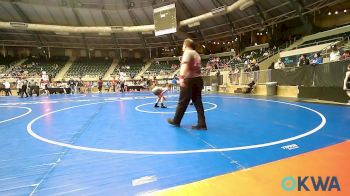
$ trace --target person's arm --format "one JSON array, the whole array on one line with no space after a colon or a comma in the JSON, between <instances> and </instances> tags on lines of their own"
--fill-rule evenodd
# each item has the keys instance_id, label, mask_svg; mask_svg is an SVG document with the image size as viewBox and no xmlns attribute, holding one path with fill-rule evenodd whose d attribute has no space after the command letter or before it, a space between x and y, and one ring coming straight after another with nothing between
<instances>
[{"instance_id":1,"label":"person's arm","mask_svg":"<svg viewBox=\"0 0 350 196\"><path fill-rule=\"evenodd\" d=\"M345 79L344 77L343 89L346 90L347 90L346 84L350 75L350 71L346 72Z\"/></svg>"},{"instance_id":2,"label":"person's arm","mask_svg":"<svg viewBox=\"0 0 350 196\"><path fill-rule=\"evenodd\" d=\"M182 63L180 69L180 73L179 80L180 86L184 86L185 73L186 75L188 72L188 63Z\"/></svg>"},{"instance_id":3,"label":"person's arm","mask_svg":"<svg viewBox=\"0 0 350 196\"><path fill-rule=\"evenodd\" d=\"M284 69L285 67L285 65L283 61L281 61L280 67L282 68L280 69Z\"/></svg>"},{"instance_id":4,"label":"person's arm","mask_svg":"<svg viewBox=\"0 0 350 196\"><path fill-rule=\"evenodd\" d=\"M183 55L180 69L179 76L179 83L181 87L184 87L185 86L184 82L185 76L189 71L189 65L188 65L191 60L191 58L188 52L185 51Z\"/></svg>"}]
</instances>

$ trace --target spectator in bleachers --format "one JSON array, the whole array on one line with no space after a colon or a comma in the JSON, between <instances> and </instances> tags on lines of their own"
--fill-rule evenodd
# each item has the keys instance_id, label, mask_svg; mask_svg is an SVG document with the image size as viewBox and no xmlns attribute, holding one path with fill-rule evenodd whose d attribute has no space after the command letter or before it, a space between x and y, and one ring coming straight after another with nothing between
<instances>
[{"instance_id":1,"label":"spectator in bleachers","mask_svg":"<svg viewBox=\"0 0 350 196\"><path fill-rule=\"evenodd\" d=\"M323 59L321 55L319 54L321 53L315 53L314 58L311 63L311 64L316 65L322 64L323 63Z\"/></svg>"},{"instance_id":2,"label":"spectator in bleachers","mask_svg":"<svg viewBox=\"0 0 350 196\"><path fill-rule=\"evenodd\" d=\"M254 63L256 64L252 64L251 69L251 71L259 71L260 69L259 65L257 64L259 63Z\"/></svg>"},{"instance_id":3,"label":"spectator in bleachers","mask_svg":"<svg viewBox=\"0 0 350 196\"><path fill-rule=\"evenodd\" d=\"M285 68L285 64L284 63L281 59L280 57L278 60L274 65L274 69L284 69Z\"/></svg>"},{"instance_id":4,"label":"spectator in bleachers","mask_svg":"<svg viewBox=\"0 0 350 196\"><path fill-rule=\"evenodd\" d=\"M333 46L332 51L330 54L330 55L329 59L330 57L330 62L339 61L340 57L340 54L338 48L337 50L337 46Z\"/></svg>"},{"instance_id":5,"label":"spectator in bleachers","mask_svg":"<svg viewBox=\"0 0 350 196\"><path fill-rule=\"evenodd\" d=\"M345 50L343 54L340 58L340 60L349 60L350 58L350 50L346 50L346 52Z\"/></svg>"},{"instance_id":6,"label":"spectator in bleachers","mask_svg":"<svg viewBox=\"0 0 350 196\"><path fill-rule=\"evenodd\" d=\"M272 49L273 51L277 50L277 47L274 45Z\"/></svg>"},{"instance_id":7,"label":"spectator in bleachers","mask_svg":"<svg viewBox=\"0 0 350 196\"><path fill-rule=\"evenodd\" d=\"M251 72L252 70L251 71L251 66L252 65L249 64L245 65L244 72Z\"/></svg>"},{"instance_id":8,"label":"spectator in bleachers","mask_svg":"<svg viewBox=\"0 0 350 196\"><path fill-rule=\"evenodd\" d=\"M269 51L267 49L263 54L264 57L268 57L269 55Z\"/></svg>"},{"instance_id":9,"label":"spectator in bleachers","mask_svg":"<svg viewBox=\"0 0 350 196\"><path fill-rule=\"evenodd\" d=\"M308 58L307 58L305 54L302 54L299 59L298 64L299 68L300 66L309 65L310 63L310 62Z\"/></svg>"}]
</instances>

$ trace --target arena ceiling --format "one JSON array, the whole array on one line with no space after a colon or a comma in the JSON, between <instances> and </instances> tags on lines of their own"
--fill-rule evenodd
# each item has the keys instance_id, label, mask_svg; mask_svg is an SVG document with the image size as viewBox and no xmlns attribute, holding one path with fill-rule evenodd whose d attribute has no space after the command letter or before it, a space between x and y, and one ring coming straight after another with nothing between
<instances>
[{"instance_id":1,"label":"arena ceiling","mask_svg":"<svg viewBox=\"0 0 350 196\"><path fill-rule=\"evenodd\" d=\"M193 27L184 26L179 29L180 33L173 35L168 35L156 37L152 34L142 33L116 33L108 34L86 33L71 33L37 32L22 30L18 30L0 29L0 43L5 46L12 46L49 47L98 49L135 48L148 48L167 47L179 45L184 37L189 36L202 42L222 40L233 40L241 34L255 30L261 30L275 24L313 12L325 7L335 5L347 0L253 0L255 4L243 10L238 9L228 14L215 17L201 22L199 26ZM0 22L18 22L73 26L126 26L149 25L153 24L153 7L170 2L165 0L10 0L0 0ZM236 2L236 0L171 0L176 3L177 13L177 19L180 21L209 12L213 9L225 5L230 5Z\"/></svg>"}]
</instances>

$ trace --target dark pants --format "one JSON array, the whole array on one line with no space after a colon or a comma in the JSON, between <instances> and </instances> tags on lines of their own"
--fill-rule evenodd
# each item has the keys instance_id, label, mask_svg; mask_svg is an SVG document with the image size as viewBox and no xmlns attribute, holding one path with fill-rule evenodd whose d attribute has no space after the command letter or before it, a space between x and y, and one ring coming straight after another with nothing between
<instances>
[{"instance_id":1,"label":"dark pants","mask_svg":"<svg viewBox=\"0 0 350 196\"><path fill-rule=\"evenodd\" d=\"M22 87L21 94L21 98L23 98L24 94L26 94L26 98L27 96L28 98L27 89L26 87Z\"/></svg>"},{"instance_id":2,"label":"dark pants","mask_svg":"<svg viewBox=\"0 0 350 196\"><path fill-rule=\"evenodd\" d=\"M175 115L174 120L175 123L180 124L186 110L191 99L196 109L197 113L198 120L197 125L200 126L206 126L206 124L203 105L202 100L202 96L201 94L203 86L203 80L200 76L195 78L189 78L184 80L185 86L186 87L180 87L180 95Z\"/></svg>"},{"instance_id":3,"label":"dark pants","mask_svg":"<svg viewBox=\"0 0 350 196\"><path fill-rule=\"evenodd\" d=\"M6 96L9 96L11 94L12 96L11 89L10 88L6 88L5 91Z\"/></svg>"},{"instance_id":4,"label":"dark pants","mask_svg":"<svg viewBox=\"0 0 350 196\"><path fill-rule=\"evenodd\" d=\"M125 92L125 85L123 84L121 84L121 92Z\"/></svg>"},{"instance_id":5,"label":"dark pants","mask_svg":"<svg viewBox=\"0 0 350 196\"><path fill-rule=\"evenodd\" d=\"M74 91L74 85L70 85L70 88L71 92L70 90L71 94L72 94L76 93Z\"/></svg>"},{"instance_id":6,"label":"dark pants","mask_svg":"<svg viewBox=\"0 0 350 196\"><path fill-rule=\"evenodd\" d=\"M29 89L29 95L32 97L33 94L37 94L35 95L39 96L39 87L37 86L30 86Z\"/></svg>"},{"instance_id":7,"label":"dark pants","mask_svg":"<svg viewBox=\"0 0 350 196\"><path fill-rule=\"evenodd\" d=\"M30 86L28 87L29 89L29 96L32 97L34 89L34 86Z\"/></svg>"}]
</instances>

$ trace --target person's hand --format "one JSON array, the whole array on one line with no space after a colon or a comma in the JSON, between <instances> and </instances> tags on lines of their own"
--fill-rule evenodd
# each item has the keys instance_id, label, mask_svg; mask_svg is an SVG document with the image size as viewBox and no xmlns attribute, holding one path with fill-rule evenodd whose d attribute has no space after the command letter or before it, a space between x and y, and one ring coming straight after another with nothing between
<instances>
[{"instance_id":1,"label":"person's hand","mask_svg":"<svg viewBox=\"0 0 350 196\"><path fill-rule=\"evenodd\" d=\"M183 80L181 81L180 82L180 87L186 87L186 86Z\"/></svg>"}]
</instances>

